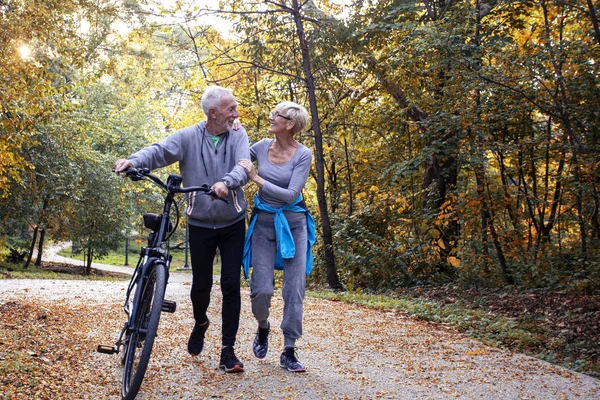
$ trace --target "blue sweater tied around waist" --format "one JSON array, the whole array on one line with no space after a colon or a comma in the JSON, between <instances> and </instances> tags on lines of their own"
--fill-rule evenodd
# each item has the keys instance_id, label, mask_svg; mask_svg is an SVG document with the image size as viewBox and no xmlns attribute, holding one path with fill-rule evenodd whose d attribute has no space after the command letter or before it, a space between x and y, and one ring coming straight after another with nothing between
<instances>
[{"instance_id":1,"label":"blue sweater tied around waist","mask_svg":"<svg viewBox=\"0 0 600 400\"><path fill-rule=\"evenodd\" d=\"M315 223L313 218L308 210L300 205L304 200L301 194L292 202L280 208L275 208L261 202L257 194L254 195L254 206L256 210L262 211L274 214L274 223L277 245L277 252L275 260L275 269L283 270L283 259L292 259L295 255L295 245L289 225L284 213L285 211L305 213L307 226L307 238L308 242L306 258L306 275L310 274L313 268L313 262L312 247L316 240L316 232ZM244 276L248 280L252 259L251 239L256 221L259 216L256 212L252 215L245 239L243 261Z\"/></svg>"}]
</instances>

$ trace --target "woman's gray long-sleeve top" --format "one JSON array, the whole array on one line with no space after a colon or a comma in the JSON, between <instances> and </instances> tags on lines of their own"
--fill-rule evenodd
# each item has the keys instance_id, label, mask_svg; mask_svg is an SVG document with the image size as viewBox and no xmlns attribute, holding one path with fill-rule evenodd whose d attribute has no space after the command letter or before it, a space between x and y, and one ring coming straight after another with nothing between
<instances>
[{"instance_id":1,"label":"woman's gray long-sleeve top","mask_svg":"<svg viewBox=\"0 0 600 400\"><path fill-rule=\"evenodd\" d=\"M268 158L268 153L269 149L273 143L275 139L263 139L250 147L250 156L253 161L258 160L258 175L263 178L265 182L263 187L259 189L258 194L260 201L274 208L280 208L287 204L292 203L298 196L301 192L307 180L311 165L312 157L312 151L301 143L292 158L285 164L275 164L270 162Z\"/></svg>"}]
</instances>

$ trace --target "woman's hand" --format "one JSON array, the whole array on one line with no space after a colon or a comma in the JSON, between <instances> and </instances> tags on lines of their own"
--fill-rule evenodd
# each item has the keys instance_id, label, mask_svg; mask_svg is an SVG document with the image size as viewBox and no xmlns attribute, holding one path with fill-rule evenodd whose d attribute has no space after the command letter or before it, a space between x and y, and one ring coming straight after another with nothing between
<instances>
[{"instance_id":1,"label":"woman's hand","mask_svg":"<svg viewBox=\"0 0 600 400\"><path fill-rule=\"evenodd\" d=\"M239 161L239 165L243 167L247 174L249 179L256 183L259 188L264 188L262 187L266 184L265 183L264 179L259 176L251 160L246 159L242 159Z\"/></svg>"},{"instance_id":2,"label":"woman's hand","mask_svg":"<svg viewBox=\"0 0 600 400\"><path fill-rule=\"evenodd\" d=\"M242 159L239 161L239 165L243 167L247 174L249 179L254 180L257 175L257 173L253 163L250 160L246 159Z\"/></svg>"},{"instance_id":3,"label":"woman's hand","mask_svg":"<svg viewBox=\"0 0 600 400\"><path fill-rule=\"evenodd\" d=\"M242 124L238 117L233 121L232 126L233 130L239 130L242 126Z\"/></svg>"}]
</instances>

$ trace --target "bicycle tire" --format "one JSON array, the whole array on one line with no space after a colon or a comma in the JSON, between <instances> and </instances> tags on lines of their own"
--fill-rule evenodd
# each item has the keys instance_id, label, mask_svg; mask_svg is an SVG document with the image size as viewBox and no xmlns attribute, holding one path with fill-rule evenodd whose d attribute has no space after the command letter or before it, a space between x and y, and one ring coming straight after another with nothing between
<instances>
[{"instance_id":1,"label":"bicycle tire","mask_svg":"<svg viewBox=\"0 0 600 400\"><path fill-rule=\"evenodd\" d=\"M126 332L125 337L123 344L123 348L121 352L120 361L121 365L125 365L127 353L128 344L130 335L131 334L127 333Z\"/></svg>"},{"instance_id":2,"label":"bicycle tire","mask_svg":"<svg viewBox=\"0 0 600 400\"><path fill-rule=\"evenodd\" d=\"M138 305L137 316L138 320L136 326L141 327L146 326L146 333L141 335L139 329L130 331L127 343L122 382L122 400L131 400L135 398L141 386L148 364L156 335L166 288L166 267L161 263L156 263L150 270L148 279L141 289L143 291Z\"/></svg>"}]
</instances>

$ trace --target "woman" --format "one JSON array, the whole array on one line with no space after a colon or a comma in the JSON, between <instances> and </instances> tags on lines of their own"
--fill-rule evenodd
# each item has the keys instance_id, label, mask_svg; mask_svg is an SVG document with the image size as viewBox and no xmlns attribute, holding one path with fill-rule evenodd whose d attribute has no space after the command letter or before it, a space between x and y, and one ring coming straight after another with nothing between
<instances>
[{"instance_id":1,"label":"woman","mask_svg":"<svg viewBox=\"0 0 600 400\"><path fill-rule=\"evenodd\" d=\"M252 347L255 355L259 360L267 355L270 326L268 319L274 288L274 268L278 266L284 270L282 292L284 307L281 327L284 338L284 350L280 358L280 366L294 372L305 372L305 366L297 360L294 343L302 334L303 301L305 292L305 276L312 268L312 257L311 248L314 241L314 222L307 210L302 198L301 192L307 180L312 160L312 151L297 141L294 137L307 126L308 114L305 108L293 102L283 102L278 104L269 117L270 124L269 131L276 138L261 140L250 148L251 160L241 160L240 164L246 171L250 179L260 188L254 198L254 209L246 238L244 253L244 268L246 277L251 264L253 269L250 282L252 311L258 322L258 331ZM254 167L252 161L258 161L258 172Z\"/></svg>"}]
</instances>

